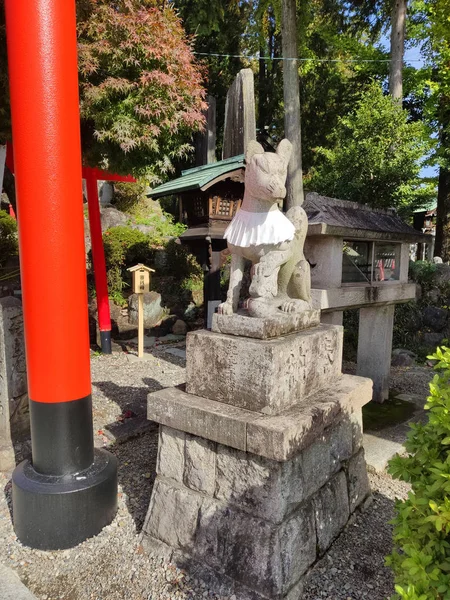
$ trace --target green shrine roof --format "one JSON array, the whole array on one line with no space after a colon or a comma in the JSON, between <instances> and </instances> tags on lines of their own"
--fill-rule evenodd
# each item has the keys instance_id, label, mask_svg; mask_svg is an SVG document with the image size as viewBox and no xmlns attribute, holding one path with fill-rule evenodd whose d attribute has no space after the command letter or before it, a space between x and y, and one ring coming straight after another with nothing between
<instances>
[{"instance_id":1,"label":"green shrine roof","mask_svg":"<svg viewBox=\"0 0 450 600\"><path fill-rule=\"evenodd\" d=\"M182 171L181 177L163 184L151 190L147 194L148 197L155 198L177 194L184 192L199 189L203 192L218 181L225 179L224 176L244 168L244 154L206 165Z\"/></svg>"}]
</instances>

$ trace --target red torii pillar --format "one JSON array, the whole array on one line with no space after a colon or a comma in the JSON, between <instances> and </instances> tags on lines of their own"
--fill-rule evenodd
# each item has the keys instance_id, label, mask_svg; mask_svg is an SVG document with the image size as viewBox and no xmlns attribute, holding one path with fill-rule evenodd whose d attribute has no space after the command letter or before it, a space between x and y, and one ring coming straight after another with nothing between
<instances>
[{"instance_id":1,"label":"red torii pillar","mask_svg":"<svg viewBox=\"0 0 450 600\"><path fill-rule=\"evenodd\" d=\"M97 302L98 323L100 332L101 348L103 353L108 354L112 354L111 337L111 324L105 258L102 235L97 180L128 182L137 182L132 176L121 176L95 168L85 166L82 171L83 177L86 181L86 185L88 205L90 230Z\"/></svg>"},{"instance_id":2,"label":"red torii pillar","mask_svg":"<svg viewBox=\"0 0 450 600\"><path fill-rule=\"evenodd\" d=\"M82 201L80 130L78 93L75 0L6 0L5 4L19 227L19 238L33 459L20 464L13 473L13 500L14 528L21 542L34 548L57 549L70 547L97 533L114 518L117 504L117 467L115 458L107 452L94 450L93 440L89 346Z\"/></svg>"}]
</instances>

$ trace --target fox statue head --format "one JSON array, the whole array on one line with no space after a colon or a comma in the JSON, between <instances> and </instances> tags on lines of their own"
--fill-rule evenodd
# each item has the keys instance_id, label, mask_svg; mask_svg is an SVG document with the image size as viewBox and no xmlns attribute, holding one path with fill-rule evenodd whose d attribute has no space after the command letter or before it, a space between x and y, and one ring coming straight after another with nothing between
<instances>
[{"instance_id":1,"label":"fox statue head","mask_svg":"<svg viewBox=\"0 0 450 600\"><path fill-rule=\"evenodd\" d=\"M292 150L292 145L286 138L280 142L275 153L271 152L265 152L263 148L258 142L254 141L249 142L245 156L246 163L245 180L245 186L246 194L258 200L265 200L272 202L282 200L286 195L286 190L285 185L287 174L287 169Z\"/></svg>"}]
</instances>

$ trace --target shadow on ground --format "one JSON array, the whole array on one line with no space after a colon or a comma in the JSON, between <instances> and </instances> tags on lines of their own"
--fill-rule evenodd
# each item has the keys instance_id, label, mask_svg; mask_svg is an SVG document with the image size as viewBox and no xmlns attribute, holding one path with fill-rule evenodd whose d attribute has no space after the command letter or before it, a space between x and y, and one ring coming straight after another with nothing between
<instances>
[{"instance_id":1,"label":"shadow on ground","mask_svg":"<svg viewBox=\"0 0 450 600\"><path fill-rule=\"evenodd\" d=\"M122 444L116 444L107 448L118 459L118 477L119 485L126 497L126 503L128 510L134 521L138 532L142 529L156 476L156 462L158 446L158 431L154 430L139 436Z\"/></svg>"}]
</instances>

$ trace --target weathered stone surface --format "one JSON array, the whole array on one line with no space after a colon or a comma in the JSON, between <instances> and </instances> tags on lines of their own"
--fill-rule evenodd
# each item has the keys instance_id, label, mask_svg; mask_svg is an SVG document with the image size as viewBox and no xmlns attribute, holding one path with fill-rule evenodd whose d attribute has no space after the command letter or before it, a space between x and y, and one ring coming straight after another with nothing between
<instances>
[{"instance_id":1,"label":"weathered stone surface","mask_svg":"<svg viewBox=\"0 0 450 600\"><path fill-rule=\"evenodd\" d=\"M250 140L254 140L256 136L255 105L254 92L254 77L251 69L241 69L229 89L226 101L224 133L223 152L223 158L226 159L244 153Z\"/></svg>"},{"instance_id":2,"label":"weathered stone surface","mask_svg":"<svg viewBox=\"0 0 450 600\"><path fill-rule=\"evenodd\" d=\"M216 469L216 444L196 436L186 435L185 452L184 482L186 486L194 490L205 492L211 496L214 494Z\"/></svg>"},{"instance_id":3,"label":"weathered stone surface","mask_svg":"<svg viewBox=\"0 0 450 600\"><path fill-rule=\"evenodd\" d=\"M392 353L391 366L412 366L418 356L412 352L408 350L399 348L400 349L394 349Z\"/></svg>"},{"instance_id":4,"label":"weathered stone surface","mask_svg":"<svg viewBox=\"0 0 450 600\"><path fill-rule=\"evenodd\" d=\"M149 507L149 517L144 529L147 534L158 539L176 549L191 549L194 542L200 507L202 503L202 496L157 478Z\"/></svg>"},{"instance_id":5,"label":"weathered stone surface","mask_svg":"<svg viewBox=\"0 0 450 600\"><path fill-rule=\"evenodd\" d=\"M370 486L367 473L367 468L364 453L364 449L361 449L355 456L351 458L348 464L348 470L347 474L348 478L348 484L350 508L350 512L353 512L357 506L359 506L370 493Z\"/></svg>"},{"instance_id":6,"label":"weathered stone surface","mask_svg":"<svg viewBox=\"0 0 450 600\"><path fill-rule=\"evenodd\" d=\"M287 511L287 507L292 500L288 497L293 486L300 488L296 491L300 495L299 502L303 496L303 485L301 478L301 466L299 475L294 482L291 478L293 472L283 463L275 463L269 460L219 445L217 455L215 497L229 504L233 504L250 511L257 516L276 523L282 521Z\"/></svg>"},{"instance_id":7,"label":"weathered stone surface","mask_svg":"<svg viewBox=\"0 0 450 600\"><path fill-rule=\"evenodd\" d=\"M187 392L196 395L266 414L277 414L293 405L301 403L309 394L330 384L330 381L337 381L341 375L342 351L342 327L322 325L302 332L271 340L259 340L226 335L203 330L189 333L187 337Z\"/></svg>"},{"instance_id":8,"label":"weathered stone surface","mask_svg":"<svg viewBox=\"0 0 450 600\"><path fill-rule=\"evenodd\" d=\"M112 227L121 226L127 225L129 218L126 214L112 207L106 208L101 208L101 222L102 232L103 232Z\"/></svg>"},{"instance_id":9,"label":"weathered stone surface","mask_svg":"<svg viewBox=\"0 0 450 600\"><path fill-rule=\"evenodd\" d=\"M372 392L372 382L367 379L344 374L331 389L327 389L312 395L300 405L292 408L277 416L264 415L186 393L178 388L169 388L148 394L148 418L161 424L199 436L237 449L242 450L277 461L285 461L293 457L320 437L325 429L335 422L337 418L348 418L352 422L354 453L360 448L362 440L362 429L361 406L370 401Z\"/></svg>"},{"instance_id":10,"label":"weathered stone surface","mask_svg":"<svg viewBox=\"0 0 450 600\"><path fill-rule=\"evenodd\" d=\"M352 426L352 444L353 442L352 454L354 454L362 447L363 443L363 420L362 409L359 407L355 407L354 411L350 412L350 419Z\"/></svg>"},{"instance_id":11,"label":"weathered stone surface","mask_svg":"<svg viewBox=\"0 0 450 600\"><path fill-rule=\"evenodd\" d=\"M24 585L16 573L11 569L0 563L1 600L37 600L35 595Z\"/></svg>"},{"instance_id":12,"label":"weathered stone surface","mask_svg":"<svg viewBox=\"0 0 450 600\"><path fill-rule=\"evenodd\" d=\"M283 523L279 531L280 541L282 583L282 590L283 596L300 580L302 576L316 559L316 539L314 513L311 505L307 504L298 511L288 520Z\"/></svg>"},{"instance_id":13,"label":"weathered stone surface","mask_svg":"<svg viewBox=\"0 0 450 600\"><path fill-rule=\"evenodd\" d=\"M300 313L288 313L276 315L271 315L264 318L249 317L245 310L231 315L225 315L216 313L212 317L212 331L225 334L262 339L278 337L316 326L320 324L320 310L311 310Z\"/></svg>"},{"instance_id":14,"label":"weathered stone surface","mask_svg":"<svg viewBox=\"0 0 450 600\"><path fill-rule=\"evenodd\" d=\"M157 465L156 469L158 474L182 483L183 479L185 462L185 438L186 436L184 432L161 426L160 430L158 450Z\"/></svg>"},{"instance_id":15,"label":"weathered stone surface","mask_svg":"<svg viewBox=\"0 0 450 600\"><path fill-rule=\"evenodd\" d=\"M0 441L0 471L4 472L8 472L13 470L16 466L15 455L14 449L10 439Z\"/></svg>"},{"instance_id":16,"label":"weathered stone surface","mask_svg":"<svg viewBox=\"0 0 450 600\"><path fill-rule=\"evenodd\" d=\"M224 571L228 576L254 590L269 597L276 595L281 591L281 580L280 557L279 552L274 550L278 545L278 528L272 524L231 507L217 503L211 503L200 514L197 538L199 542L195 549L195 556L202 559L211 566Z\"/></svg>"},{"instance_id":17,"label":"weathered stone surface","mask_svg":"<svg viewBox=\"0 0 450 600\"><path fill-rule=\"evenodd\" d=\"M423 345L431 347L436 347L441 344L446 337L444 333L426 332L421 335L421 338Z\"/></svg>"},{"instance_id":18,"label":"weathered stone surface","mask_svg":"<svg viewBox=\"0 0 450 600\"><path fill-rule=\"evenodd\" d=\"M312 395L301 405L291 408L277 416L262 416L248 423L247 428L247 451L278 460L285 460L290 458L319 438L324 429L332 424L340 414L345 415L351 415L353 411L361 411L361 407L370 401L372 396L372 382L368 379L347 375L342 375L333 387Z\"/></svg>"},{"instance_id":19,"label":"weathered stone surface","mask_svg":"<svg viewBox=\"0 0 450 600\"><path fill-rule=\"evenodd\" d=\"M8 297L0 298L0 371L1 375L0 384L1 398L13 398L21 396L27 392L27 388L23 323L22 306L20 300L14 297L10 296Z\"/></svg>"},{"instance_id":20,"label":"weathered stone surface","mask_svg":"<svg viewBox=\"0 0 450 600\"><path fill-rule=\"evenodd\" d=\"M9 470L15 467L13 441L21 439L29 433L29 419L26 372L23 324L22 308L20 300L14 297L0 298L0 470Z\"/></svg>"},{"instance_id":21,"label":"weathered stone surface","mask_svg":"<svg viewBox=\"0 0 450 600\"><path fill-rule=\"evenodd\" d=\"M445 327L447 323L448 311L437 307L429 306L424 309L422 316L424 325L431 328L433 331L438 332L442 331Z\"/></svg>"},{"instance_id":22,"label":"weathered stone surface","mask_svg":"<svg viewBox=\"0 0 450 600\"><path fill-rule=\"evenodd\" d=\"M247 423L259 415L221 403L188 394L177 388L168 388L149 394L148 399L148 418L164 425L239 449L246 450L246 433Z\"/></svg>"},{"instance_id":23,"label":"weathered stone surface","mask_svg":"<svg viewBox=\"0 0 450 600\"><path fill-rule=\"evenodd\" d=\"M359 310L358 348L357 357L357 375L370 378L374 382L373 389L373 401L381 403L387 399L389 394L389 383L391 360L393 323L395 304L386 305L380 307L367 305Z\"/></svg>"},{"instance_id":24,"label":"weathered stone surface","mask_svg":"<svg viewBox=\"0 0 450 600\"><path fill-rule=\"evenodd\" d=\"M154 291L153 291L143 294L144 300L144 327L149 328L153 327L160 323L164 313L164 311L161 305L161 295ZM129 296L128 303L128 311L129 309L128 317L129 323L134 325L138 324L138 294L133 294Z\"/></svg>"},{"instance_id":25,"label":"weathered stone surface","mask_svg":"<svg viewBox=\"0 0 450 600\"><path fill-rule=\"evenodd\" d=\"M315 514L318 548L320 553L324 553L346 524L350 515L349 502L346 478L344 472L340 470L319 492L313 501Z\"/></svg>"},{"instance_id":26,"label":"weathered stone surface","mask_svg":"<svg viewBox=\"0 0 450 600\"><path fill-rule=\"evenodd\" d=\"M324 433L325 442L330 447L331 469L330 473L339 470L341 463L349 459L353 453L353 432L351 420L346 414L339 423L328 428Z\"/></svg>"},{"instance_id":27,"label":"weathered stone surface","mask_svg":"<svg viewBox=\"0 0 450 600\"><path fill-rule=\"evenodd\" d=\"M284 598L284 600L300 600L302 597L304 587L304 583L302 579L290 590Z\"/></svg>"},{"instance_id":28,"label":"weathered stone surface","mask_svg":"<svg viewBox=\"0 0 450 600\"><path fill-rule=\"evenodd\" d=\"M330 446L325 436L321 434L317 440L303 451L302 456L302 462L304 474L306 491L306 497L310 497L328 481L332 472L333 465Z\"/></svg>"},{"instance_id":29,"label":"weathered stone surface","mask_svg":"<svg viewBox=\"0 0 450 600\"><path fill-rule=\"evenodd\" d=\"M161 556L205 580L218 593L248 600L300 600L295 594L301 593L304 574L321 553L325 551L347 523L351 511L367 497L368 489L363 450L352 456L354 445L352 413L343 412L334 415L332 423L320 433L315 441L292 458L283 462L270 460L163 427L160 443L163 447L158 456L158 474L143 532L143 545L150 553Z\"/></svg>"},{"instance_id":30,"label":"weathered stone surface","mask_svg":"<svg viewBox=\"0 0 450 600\"><path fill-rule=\"evenodd\" d=\"M185 335L187 332L187 327L186 323L182 320L181 319L177 319L172 328L172 333L176 335Z\"/></svg>"}]
</instances>

